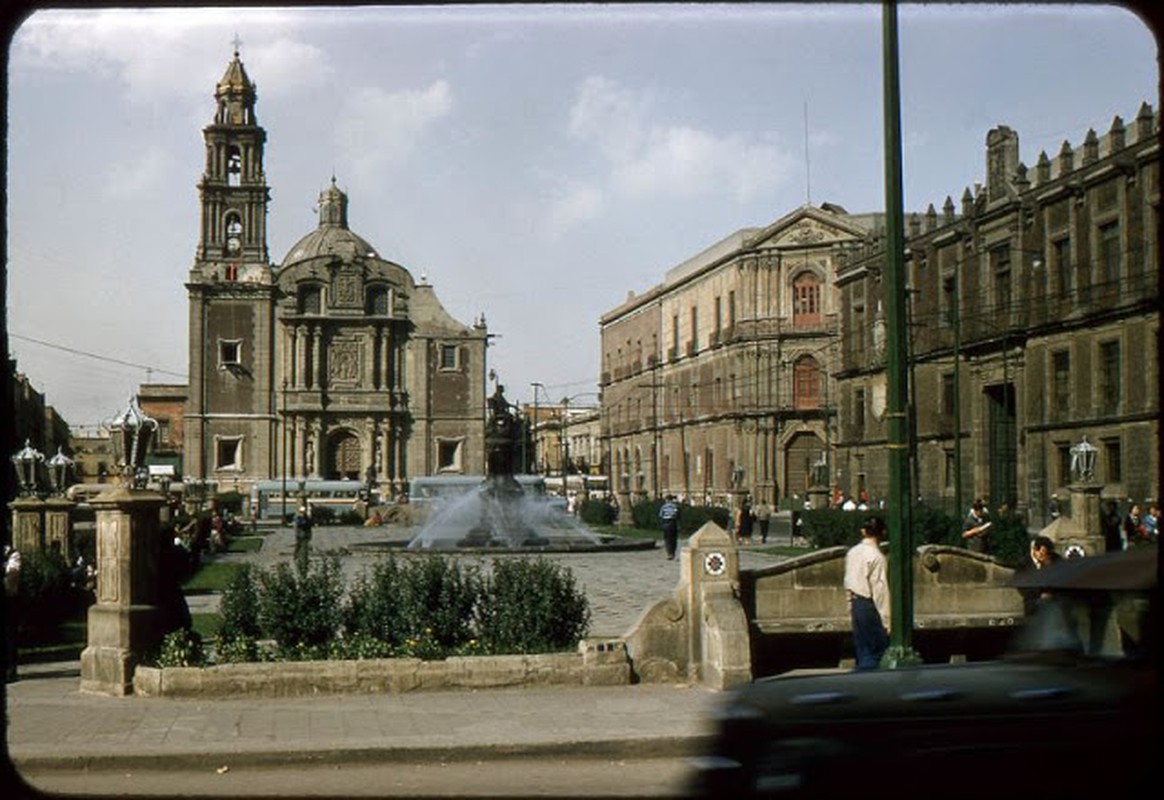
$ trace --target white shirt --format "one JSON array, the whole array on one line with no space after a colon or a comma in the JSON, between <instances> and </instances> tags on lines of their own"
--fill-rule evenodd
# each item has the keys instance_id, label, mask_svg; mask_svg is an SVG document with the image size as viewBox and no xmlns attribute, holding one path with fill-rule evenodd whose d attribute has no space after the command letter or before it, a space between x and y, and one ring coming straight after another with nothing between
<instances>
[{"instance_id":1,"label":"white shirt","mask_svg":"<svg viewBox=\"0 0 1164 800\"><path fill-rule=\"evenodd\" d=\"M863 537L862 541L850 548L845 557L844 586L847 591L865 598L872 599L887 629L889 625L890 609L887 576L887 560L876 540L870 537Z\"/></svg>"}]
</instances>

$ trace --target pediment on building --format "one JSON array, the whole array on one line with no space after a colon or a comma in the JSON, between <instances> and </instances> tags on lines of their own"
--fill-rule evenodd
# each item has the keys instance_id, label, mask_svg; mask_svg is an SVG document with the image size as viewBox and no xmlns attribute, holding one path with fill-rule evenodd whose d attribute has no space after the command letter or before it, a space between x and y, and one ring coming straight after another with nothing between
<instances>
[{"instance_id":1,"label":"pediment on building","mask_svg":"<svg viewBox=\"0 0 1164 800\"><path fill-rule=\"evenodd\" d=\"M867 234L863 228L842 215L822 210L812 206L803 206L757 232L748 243L748 247L763 247L787 249L822 246L863 238Z\"/></svg>"}]
</instances>

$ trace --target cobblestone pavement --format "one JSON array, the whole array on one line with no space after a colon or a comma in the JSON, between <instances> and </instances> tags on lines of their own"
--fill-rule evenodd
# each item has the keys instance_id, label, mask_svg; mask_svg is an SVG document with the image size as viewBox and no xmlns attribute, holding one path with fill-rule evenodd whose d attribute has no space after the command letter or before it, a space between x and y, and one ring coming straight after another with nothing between
<instances>
[{"instance_id":1,"label":"cobblestone pavement","mask_svg":"<svg viewBox=\"0 0 1164 800\"><path fill-rule=\"evenodd\" d=\"M589 600L591 611L591 636L616 637L625 633L646 609L656 601L671 596L680 579L680 560L668 561L659 546L650 550L585 553L546 553L546 557L569 568ZM313 533L312 550L313 554L334 553L340 555L343 569L349 580L362 571L370 569L377 559L385 557L388 546L401 546L409 540L409 529L392 526L370 528L343 526L318 526ZM250 562L265 567L293 558L294 535L290 528L276 528L265 534L263 546L257 553L218 556L221 561ZM752 569L781 561L783 557L745 548L741 553L741 568ZM218 596L188 596L191 612L210 612L217 609ZM487 567L493 558L510 556L448 553L460 561Z\"/></svg>"}]
</instances>

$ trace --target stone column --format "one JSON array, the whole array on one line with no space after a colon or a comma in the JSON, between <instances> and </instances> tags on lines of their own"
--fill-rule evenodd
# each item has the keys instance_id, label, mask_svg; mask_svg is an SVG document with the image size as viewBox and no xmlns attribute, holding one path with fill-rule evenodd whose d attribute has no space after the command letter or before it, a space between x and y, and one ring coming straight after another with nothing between
<instances>
[{"instance_id":1,"label":"stone column","mask_svg":"<svg viewBox=\"0 0 1164 800\"><path fill-rule=\"evenodd\" d=\"M76 504L60 496L47 499L44 503L44 523L46 547L51 551L55 547L59 548L61 554L67 564L71 564L73 556L71 543L72 537L71 514Z\"/></svg>"},{"instance_id":2,"label":"stone column","mask_svg":"<svg viewBox=\"0 0 1164 800\"><path fill-rule=\"evenodd\" d=\"M88 613L88 645L81 655L81 691L124 697L132 693L133 673L143 654L159 644L164 634L157 577L162 553L162 542L159 527L159 510L165 499L155 492L119 487L94 497L92 504L96 511L97 529L97 600Z\"/></svg>"},{"instance_id":3,"label":"stone column","mask_svg":"<svg viewBox=\"0 0 1164 800\"><path fill-rule=\"evenodd\" d=\"M618 516L616 520L616 526L621 527L633 527L634 523L632 508L632 500L629 492L625 487L621 491L617 492L618 504Z\"/></svg>"},{"instance_id":4,"label":"stone column","mask_svg":"<svg viewBox=\"0 0 1164 800\"><path fill-rule=\"evenodd\" d=\"M707 523L688 540L688 546L681 550L681 571L687 578L685 589L689 595L682 601L691 611L687 618L690 626L688 664L689 677L717 689L727 689L751 682L752 676L749 627L739 596L739 552L731 535L713 523Z\"/></svg>"},{"instance_id":5,"label":"stone column","mask_svg":"<svg viewBox=\"0 0 1164 800\"><path fill-rule=\"evenodd\" d=\"M34 497L21 497L9 503L8 506L12 513L13 548L24 554L43 550L45 541L44 528L44 502Z\"/></svg>"}]
</instances>

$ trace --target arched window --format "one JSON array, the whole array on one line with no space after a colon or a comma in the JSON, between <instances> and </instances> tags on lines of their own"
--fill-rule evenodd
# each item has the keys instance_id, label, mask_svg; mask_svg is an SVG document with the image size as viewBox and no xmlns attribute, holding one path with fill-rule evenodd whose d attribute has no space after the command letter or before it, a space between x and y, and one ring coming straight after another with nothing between
<instances>
[{"instance_id":1,"label":"arched window","mask_svg":"<svg viewBox=\"0 0 1164 800\"><path fill-rule=\"evenodd\" d=\"M228 151L227 170L227 180L229 186L236 187L241 185L242 158L241 153L237 146L231 146Z\"/></svg>"},{"instance_id":2,"label":"arched window","mask_svg":"<svg viewBox=\"0 0 1164 800\"><path fill-rule=\"evenodd\" d=\"M390 292L387 287L379 286L373 286L368 288L366 297L367 305L366 313L370 315L379 316L387 316L390 312Z\"/></svg>"},{"instance_id":3,"label":"arched window","mask_svg":"<svg viewBox=\"0 0 1164 800\"><path fill-rule=\"evenodd\" d=\"M817 325L821 323L821 286L820 279L814 274L810 272L804 272L795 278L792 285L793 295L793 326L800 326Z\"/></svg>"},{"instance_id":4,"label":"arched window","mask_svg":"<svg viewBox=\"0 0 1164 800\"><path fill-rule=\"evenodd\" d=\"M816 359L808 355L803 355L794 362L793 374L794 408L799 409L812 409L821 407L821 377L820 366Z\"/></svg>"},{"instance_id":5,"label":"arched window","mask_svg":"<svg viewBox=\"0 0 1164 800\"><path fill-rule=\"evenodd\" d=\"M321 311L321 305L322 295L320 286L310 285L300 286L298 293L298 310L300 314L319 314Z\"/></svg>"}]
</instances>

